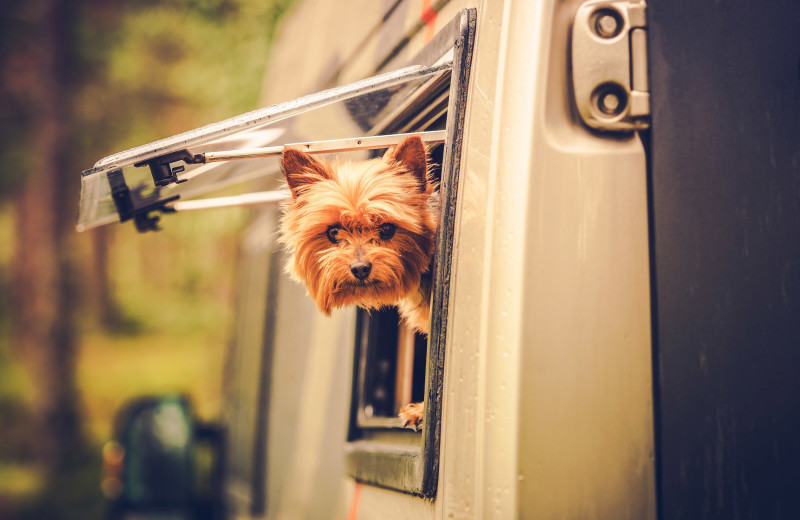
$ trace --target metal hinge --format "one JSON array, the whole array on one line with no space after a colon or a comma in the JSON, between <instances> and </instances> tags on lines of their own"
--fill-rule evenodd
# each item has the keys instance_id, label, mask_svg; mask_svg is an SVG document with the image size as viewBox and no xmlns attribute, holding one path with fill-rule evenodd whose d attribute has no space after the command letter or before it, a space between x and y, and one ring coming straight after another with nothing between
<instances>
[{"instance_id":1,"label":"metal hinge","mask_svg":"<svg viewBox=\"0 0 800 520\"><path fill-rule=\"evenodd\" d=\"M160 199L157 192L150 196L146 197L141 196L142 187L132 190L127 185L121 169L114 169L107 172L107 177L111 191L111 195L121 222L133 219L138 232L157 231L161 228L158 226L159 216L150 216L150 212L173 213L175 209L167 205L178 200L178 195Z\"/></svg>"},{"instance_id":2,"label":"metal hinge","mask_svg":"<svg viewBox=\"0 0 800 520\"><path fill-rule=\"evenodd\" d=\"M613 131L632 131L647 129L650 123L650 101L647 60L647 30L646 5L644 1L612 1L592 0L582 4L575 15L572 33L572 71L574 95L578 111L586 124L595 129Z\"/></svg>"}]
</instances>

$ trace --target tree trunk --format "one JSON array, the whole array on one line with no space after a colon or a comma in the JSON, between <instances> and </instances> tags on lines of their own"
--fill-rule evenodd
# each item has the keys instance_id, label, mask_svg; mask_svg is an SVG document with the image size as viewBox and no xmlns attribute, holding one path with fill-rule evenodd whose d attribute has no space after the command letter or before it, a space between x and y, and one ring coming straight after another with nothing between
<instances>
[{"instance_id":1,"label":"tree trunk","mask_svg":"<svg viewBox=\"0 0 800 520\"><path fill-rule=\"evenodd\" d=\"M110 230L106 227L99 227L87 233L90 242L91 258L88 269L84 270L83 292L88 298L89 315L96 317L96 323L104 330L110 332L119 332L124 331L126 323L123 315L116 300L113 296L113 289L109 273L109 256Z\"/></svg>"},{"instance_id":2,"label":"tree trunk","mask_svg":"<svg viewBox=\"0 0 800 520\"><path fill-rule=\"evenodd\" d=\"M37 32L28 99L31 106L33 143L31 169L25 184L14 201L16 247L12 265L14 347L32 377L35 389L33 405L37 430L34 434L39 446L39 462L51 469L58 465L81 437L75 376L76 342L74 307L75 296L72 285L71 231L74 218L74 193L66 167L69 94L67 67L69 52L64 30L65 0L44 0L39 3L34 28Z\"/></svg>"}]
</instances>

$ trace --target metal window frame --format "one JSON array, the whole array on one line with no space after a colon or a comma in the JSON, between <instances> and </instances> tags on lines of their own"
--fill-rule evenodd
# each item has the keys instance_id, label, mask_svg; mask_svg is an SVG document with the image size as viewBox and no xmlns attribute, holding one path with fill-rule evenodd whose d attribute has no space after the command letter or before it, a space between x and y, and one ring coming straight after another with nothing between
<instances>
[{"instance_id":1,"label":"metal window frame","mask_svg":"<svg viewBox=\"0 0 800 520\"><path fill-rule=\"evenodd\" d=\"M402 140L402 136L378 132L382 121L350 121L364 128L366 123L374 130L368 135L348 135L346 139L315 138L320 141L296 142L300 136L293 135L289 128L293 118L340 104L364 102L362 97L393 90L395 96L373 116L386 118L421 97L432 87L446 80L452 71L449 55L426 66L417 64L264 108L105 157L81 174L81 191L77 229L81 231L118 221L134 220L139 231L157 230L156 219L151 213L170 213L176 211L173 204L258 178L267 177L278 171L278 161L264 162L251 162L250 166L227 167L235 159L276 157L284 147L294 147L313 153L322 153L370 148L388 147ZM442 138L427 132L422 138L431 141ZM291 138L295 141L279 146L269 146ZM398 95L410 88L406 97Z\"/></svg>"},{"instance_id":2,"label":"metal window frame","mask_svg":"<svg viewBox=\"0 0 800 520\"><path fill-rule=\"evenodd\" d=\"M442 209L436 243L433 271L434 281L431 322L426 369L424 426L421 434L406 430L359 427L357 421L359 403L357 399L359 366L364 347L364 338L357 335L350 435L345 448L347 473L356 480L428 498L435 497L438 484L445 346L447 338L448 309L458 187L462 158L462 140L476 25L476 9L463 9L436 37L423 52L435 52L445 47L453 49L453 63L449 91L450 100L447 115L447 129L440 187Z\"/></svg>"}]
</instances>

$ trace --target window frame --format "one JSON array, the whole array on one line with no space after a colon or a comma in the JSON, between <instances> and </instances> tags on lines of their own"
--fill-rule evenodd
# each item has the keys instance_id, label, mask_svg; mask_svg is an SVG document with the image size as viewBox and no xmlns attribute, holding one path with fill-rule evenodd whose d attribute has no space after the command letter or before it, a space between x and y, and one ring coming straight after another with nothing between
<instances>
[{"instance_id":1,"label":"window frame","mask_svg":"<svg viewBox=\"0 0 800 520\"><path fill-rule=\"evenodd\" d=\"M427 352L426 367L424 425L420 433L390 427L399 425L399 421L386 420L384 426L365 427L359 424L361 384L360 369L367 344L363 313L358 313L354 363L350 429L345 450L345 466L350 477L360 481L428 498L435 497L438 484L445 349L446 341L455 222L463 143L463 134L476 24L476 9L463 9L448 25L444 27L418 57L419 61L453 50L453 63L450 81L445 143L440 184L441 212L433 264L433 285L431 321Z\"/></svg>"},{"instance_id":2,"label":"window frame","mask_svg":"<svg viewBox=\"0 0 800 520\"><path fill-rule=\"evenodd\" d=\"M385 110L375 111L376 119L353 120L370 136L382 136L392 129L394 134L426 128L420 120L439 121L446 110L446 129L439 191L441 211L434 258L431 325L427 343L424 398L425 404L424 425L420 433L399 428L399 419L385 427L364 427L356 422L358 366L354 372L354 391L351 400L351 423L345 448L345 466L348 475L360 481L430 498L437 494L445 350L456 209L463 145L462 140L477 20L476 9L462 9L421 51L408 67L262 109L106 157L82 173L78 231L85 230L112 222L133 219L140 231L156 230L156 218L148 216L152 212L175 212L174 202L220 189L222 185L213 174L207 184L195 185L178 178L168 165L180 161L186 162L187 174L200 174L185 160L172 155L189 151L214 152L220 143L230 138L248 140L248 132L337 102L358 101L361 93L371 93L382 88L402 87L403 83L424 80L414 96L403 97L398 89ZM275 330L274 307L267 310L258 394L261 415L270 398L268 381ZM261 457L268 428L266 415L256 417L256 455ZM266 477L266 467L256 465L252 479L256 486L263 488ZM265 497L251 488L250 501L255 512L263 508ZM157 182L155 162L171 174L167 185ZM254 171L264 180L277 173L277 169L259 165ZM270 289L278 270L269 272ZM153 185L144 169L148 165L152 171ZM256 177L236 177L236 182L251 180ZM272 252L271 263L277 265L277 253ZM271 291L265 298L275 302L275 294ZM413 115L398 126L398 119Z\"/></svg>"},{"instance_id":3,"label":"window frame","mask_svg":"<svg viewBox=\"0 0 800 520\"><path fill-rule=\"evenodd\" d=\"M314 145L316 153L326 152L325 144L341 145L343 141L366 138L382 140L393 137L378 132L384 120L389 120L424 92L451 74L452 65L450 59L438 61L429 66L413 65L267 107L108 156L97 162L94 167L82 172L77 229L83 231L114 222L133 220L139 231L158 230L151 213L171 213L177 210L174 204L235 186L248 190L247 181L268 178L278 172L280 149L286 146ZM298 120L320 117L320 113L332 108L359 112L359 103L364 104L360 113L350 113L347 121L351 127L344 138L316 130L312 143L296 133ZM271 157L265 161L240 161L216 158L206 162L206 154L218 156L221 151L224 156L236 151L239 159ZM241 154L255 149L272 153L255 155ZM342 127L325 125L335 135ZM374 131L366 136L360 133L370 126ZM388 99L369 98L388 94Z\"/></svg>"}]
</instances>

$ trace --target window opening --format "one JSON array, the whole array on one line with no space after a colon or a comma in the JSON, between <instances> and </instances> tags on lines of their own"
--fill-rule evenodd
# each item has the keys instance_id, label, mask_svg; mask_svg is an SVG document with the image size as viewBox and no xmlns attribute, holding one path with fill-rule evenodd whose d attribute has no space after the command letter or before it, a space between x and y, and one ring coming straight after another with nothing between
<instances>
[{"instance_id":1,"label":"window opening","mask_svg":"<svg viewBox=\"0 0 800 520\"><path fill-rule=\"evenodd\" d=\"M396 306L369 312L359 309L356 335L358 344L356 349L357 363L356 424L358 428L399 428L404 426L398 416L401 406L424 401L428 341L426 336L416 332L401 321ZM443 145L430 148L429 160L434 167L432 174L439 181L444 149ZM442 119L437 113L431 116ZM420 124L432 124L430 120Z\"/></svg>"},{"instance_id":2,"label":"window opening","mask_svg":"<svg viewBox=\"0 0 800 520\"><path fill-rule=\"evenodd\" d=\"M362 311L358 313L353 409L346 461L349 475L358 480L427 497L435 497L438 480L440 427L443 390L444 348L446 343L451 260L452 256L464 119L475 26L475 10L469 9L461 12L432 42L434 46L450 41L453 66L452 74L440 83L431 82L417 98L397 107L390 118L385 118L376 124L375 132L408 132L446 128L447 138L444 145L432 149L432 161L439 164L441 214L432 269L433 289L430 333L427 339L414 337L413 341L398 327L396 311L392 309L370 314ZM424 423L420 433L404 429L396 415L398 403L425 402ZM374 328L382 329L381 333L373 332Z\"/></svg>"},{"instance_id":3,"label":"window opening","mask_svg":"<svg viewBox=\"0 0 800 520\"><path fill-rule=\"evenodd\" d=\"M394 306L367 314L365 310L357 310L361 316L359 322L359 349L357 426L361 428L387 427L392 428L403 426L397 416L401 407L413 402L420 402L424 400L425 377L425 365L427 350L427 337L415 332L400 322L398 311Z\"/></svg>"}]
</instances>

